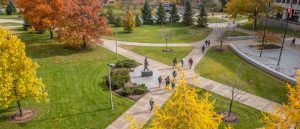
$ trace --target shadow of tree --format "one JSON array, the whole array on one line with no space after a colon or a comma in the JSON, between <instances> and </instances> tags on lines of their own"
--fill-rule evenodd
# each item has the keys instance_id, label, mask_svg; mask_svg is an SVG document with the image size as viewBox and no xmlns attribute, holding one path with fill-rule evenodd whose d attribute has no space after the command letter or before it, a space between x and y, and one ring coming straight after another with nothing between
<instances>
[{"instance_id":1,"label":"shadow of tree","mask_svg":"<svg viewBox=\"0 0 300 129\"><path fill-rule=\"evenodd\" d=\"M26 52L30 57L35 59L38 58L44 58L56 56L64 56L73 54L89 52L92 51L92 48L89 48L81 50L73 49L69 47L64 44L48 44L44 45L37 45L27 46L26 48Z\"/></svg>"}]
</instances>

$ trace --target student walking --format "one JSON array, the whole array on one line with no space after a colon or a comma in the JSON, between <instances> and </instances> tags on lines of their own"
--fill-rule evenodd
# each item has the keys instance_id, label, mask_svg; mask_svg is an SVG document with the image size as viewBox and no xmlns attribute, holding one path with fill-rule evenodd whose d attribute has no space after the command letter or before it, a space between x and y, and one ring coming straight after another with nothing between
<instances>
[{"instance_id":1,"label":"student walking","mask_svg":"<svg viewBox=\"0 0 300 129\"><path fill-rule=\"evenodd\" d=\"M168 75L166 79L165 78L166 86L166 87L170 85L170 77Z\"/></svg>"},{"instance_id":2,"label":"student walking","mask_svg":"<svg viewBox=\"0 0 300 129\"><path fill-rule=\"evenodd\" d=\"M188 62L191 70L193 63L193 62L192 58L190 58Z\"/></svg>"},{"instance_id":3,"label":"student walking","mask_svg":"<svg viewBox=\"0 0 300 129\"><path fill-rule=\"evenodd\" d=\"M162 82L162 77L160 75L158 78L159 86L160 89Z\"/></svg>"},{"instance_id":4,"label":"student walking","mask_svg":"<svg viewBox=\"0 0 300 129\"><path fill-rule=\"evenodd\" d=\"M150 111L151 113L154 107L154 99L152 97L149 102L150 107Z\"/></svg>"},{"instance_id":5,"label":"student walking","mask_svg":"<svg viewBox=\"0 0 300 129\"><path fill-rule=\"evenodd\" d=\"M202 53L206 52L205 51L205 45L203 45L202 48Z\"/></svg>"},{"instance_id":6,"label":"student walking","mask_svg":"<svg viewBox=\"0 0 300 129\"><path fill-rule=\"evenodd\" d=\"M294 47L296 47L295 42L296 39L294 37L291 43L291 46Z\"/></svg>"},{"instance_id":7,"label":"student walking","mask_svg":"<svg viewBox=\"0 0 300 129\"><path fill-rule=\"evenodd\" d=\"M184 66L184 59L181 59L181 64L183 68Z\"/></svg>"},{"instance_id":8,"label":"student walking","mask_svg":"<svg viewBox=\"0 0 300 129\"><path fill-rule=\"evenodd\" d=\"M171 83L172 89L173 90L174 90L176 85L175 80L174 78Z\"/></svg>"},{"instance_id":9,"label":"student walking","mask_svg":"<svg viewBox=\"0 0 300 129\"><path fill-rule=\"evenodd\" d=\"M172 74L174 79L176 78L177 74L178 73L174 70Z\"/></svg>"},{"instance_id":10,"label":"student walking","mask_svg":"<svg viewBox=\"0 0 300 129\"><path fill-rule=\"evenodd\" d=\"M177 59L176 56L173 60L173 69L174 69L177 63Z\"/></svg>"}]
</instances>

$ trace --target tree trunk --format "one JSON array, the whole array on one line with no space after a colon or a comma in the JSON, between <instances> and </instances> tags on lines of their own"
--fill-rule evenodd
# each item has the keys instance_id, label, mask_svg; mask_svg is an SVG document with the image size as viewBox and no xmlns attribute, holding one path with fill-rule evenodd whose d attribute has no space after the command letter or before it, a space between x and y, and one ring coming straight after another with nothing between
<instances>
[{"instance_id":1,"label":"tree trunk","mask_svg":"<svg viewBox=\"0 0 300 129\"><path fill-rule=\"evenodd\" d=\"M232 109L233 99L235 98L232 98L230 104L228 113L228 117L232 116L231 115Z\"/></svg>"},{"instance_id":2,"label":"tree trunk","mask_svg":"<svg viewBox=\"0 0 300 129\"><path fill-rule=\"evenodd\" d=\"M21 107L21 103L19 99L17 102L17 103L20 115L21 116L23 116L22 108Z\"/></svg>"},{"instance_id":3,"label":"tree trunk","mask_svg":"<svg viewBox=\"0 0 300 129\"><path fill-rule=\"evenodd\" d=\"M256 30L257 26L257 16L255 16L253 23L253 31Z\"/></svg>"},{"instance_id":4,"label":"tree trunk","mask_svg":"<svg viewBox=\"0 0 300 129\"><path fill-rule=\"evenodd\" d=\"M50 31L50 39L53 39L53 30L52 29L48 31Z\"/></svg>"},{"instance_id":5,"label":"tree trunk","mask_svg":"<svg viewBox=\"0 0 300 129\"><path fill-rule=\"evenodd\" d=\"M86 40L84 35L82 39L83 40L83 44L82 48L86 48L87 44L86 46Z\"/></svg>"},{"instance_id":6,"label":"tree trunk","mask_svg":"<svg viewBox=\"0 0 300 129\"><path fill-rule=\"evenodd\" d=\"M223 49L223 39L221 39L220 51L221 50Z\"/></svg>"}]
</instances>

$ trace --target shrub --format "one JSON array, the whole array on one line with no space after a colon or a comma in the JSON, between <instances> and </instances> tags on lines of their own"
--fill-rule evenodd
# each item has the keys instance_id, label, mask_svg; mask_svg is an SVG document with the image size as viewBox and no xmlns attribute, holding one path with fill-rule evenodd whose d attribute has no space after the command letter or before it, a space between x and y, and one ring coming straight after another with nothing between
<instances>
[{"instance_id":1,"label":"shrub","mask_svg":"<svg viewBox=\"0 0 300 129\"><path fill-rule=\"evenodd\" d=\"M7 4L6 11L7 15L11 15L17 11L16 8L15 4L10 0L8 6Z\"/></svg>"},{"instance_id":2,"label":"shrub","mask_svg":"<svg viewBox=\"0 0 300 129\"><path fill-rule=\"evenodd\" d=\"M126 87L122 88L122 95L124 95L125 96L134 94L134 89L131 87Z\"/></svg>"},{"instance_id":3,"label":"shrub","mask_svg":"<svg viewBox=\"0 0 300 129\"><path fill-rule=\"evenodd\" d=\"M138 95L147 93L148 92L148 88L144 85L146 84L142 84L136 87L134 87L134 94L138 94Z\"/></svg>"},{"instance_id":4,"label":"shrub","mask_svg":"<svg viewBox=\"0 0 300 129\"><path fill-rule=\"evenodd\" d=\"M122 25L122 20L120 16L118 16L115 21L115 24L114 22L115 27L121 27Z\"/></svg>"},{"instance_id":5,"label":"shrub","mask_svg":"<svg viewBox=\"0 0 300 129\"><path fill-rule=\"evenodd\" d=\"M124 87L125 83L126 83L130 80L129 71L130 70L123 68L119 68L121 69L113 69L111 72L111 86L113 90L114 90ZM104 79L105 84L108 86L109 86L109 81L108 76L105 76Z\"/></svg>"},{"instance_id":6,"label":"shrub","mask_svg":"<svg viewBox=\"0 0 300 129\"><path fill-rule=\"evenodd\" d=\"M133 60L121 60L117 62L115 66L117 68L132 68L137 67L138 64Z\"/></svg>"}]
</instances>

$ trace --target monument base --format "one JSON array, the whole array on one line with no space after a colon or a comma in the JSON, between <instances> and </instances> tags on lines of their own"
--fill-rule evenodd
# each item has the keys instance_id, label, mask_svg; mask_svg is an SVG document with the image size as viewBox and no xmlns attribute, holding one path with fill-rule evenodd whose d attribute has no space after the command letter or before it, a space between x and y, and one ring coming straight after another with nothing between
<instances>
[{"instance_id":1,"label":"monument base","mask_svg":"<svg viewBox=\"0 0 300 129\"><path fill-rule=\"evenodd\" d=\"M153 76L153 72L151 71L141 71L142 77L146 77Z\"/></svg>"}]
</instances>

